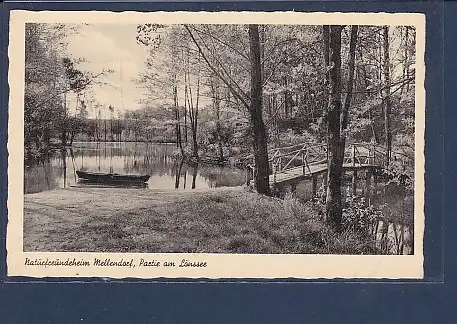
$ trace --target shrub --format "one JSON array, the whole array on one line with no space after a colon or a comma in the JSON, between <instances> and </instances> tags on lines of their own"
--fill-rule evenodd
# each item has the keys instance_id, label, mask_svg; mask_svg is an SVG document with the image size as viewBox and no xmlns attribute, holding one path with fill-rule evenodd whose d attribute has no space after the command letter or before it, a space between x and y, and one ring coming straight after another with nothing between
<instances>
[{"instance_id":1,"label":"shrub","mask_svg":"<svg viewBox=\"0 0 457 324\"><path fill-rule=\"evenodd\" d=\"M345 202L345 206L343 209L343 214L342 225L345 230L353 231L361 234L362 235L369 235L372 224L378 219L383 217L381 210L371 205L367 206L366 202L364 197L360 197L352 195L348 195Z\"/></svg>"}]
</instances>

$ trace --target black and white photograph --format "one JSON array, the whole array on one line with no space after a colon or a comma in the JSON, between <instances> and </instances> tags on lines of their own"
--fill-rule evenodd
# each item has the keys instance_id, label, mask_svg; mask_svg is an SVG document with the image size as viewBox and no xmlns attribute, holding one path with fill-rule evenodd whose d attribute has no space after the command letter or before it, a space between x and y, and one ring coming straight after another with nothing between
<instances>
[{"instance_id":1,"label":"black and white photograph","mask_svg":"<svg viewBox=\"0 0 457 324\"><path fill-rule=\"evenodd\" d=\"M69 13L64 14L19 12L10 34L9 206L8 243L9 270L21 274L52 276L115 276L115 268L125 277L199 277L265 277L304 277L422 277L422 245L424 222L424 116L425 112L424 17L416 14L372 14L254 13L250 14L186 13L169 15L165 13Z\"/></svg>"}]
</instances>

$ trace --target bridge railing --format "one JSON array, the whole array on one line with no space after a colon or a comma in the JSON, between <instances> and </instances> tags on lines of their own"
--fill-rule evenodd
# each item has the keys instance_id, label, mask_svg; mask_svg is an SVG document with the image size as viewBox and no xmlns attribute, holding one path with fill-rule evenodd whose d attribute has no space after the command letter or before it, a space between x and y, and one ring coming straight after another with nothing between
<instances>
[{"instance_id":1,"label":"bridge railing","mask_svg":"<svg viewBox=\"0 0 457 324\"><path fill-rule=\"evenodd\" d=\"M293 147L289 147L288 150L279 150L269 159L272 173L277 173L285 171L288 169L300 166L304 166L303 167L304 172L309 171L309 166L315 164L326 163L328 158L327 153L326 144L307 143L297 148L297 146Z\"/></svg>"},{"instance_id":2,"label":"bridge railing","mask_svg":"<svg viewBox=\"0 0 457 324\"><path fill-rule=\"evenodd\" d=\"M381 146L376 144L370 143L353 143L347 147L345 152L344 163L348 164L359 165L376 165L381 167L385 167L393 161L401 161L405 164L414 164L414 159L404 153L396 151L390 151L389 157L386 147Z\"/></svg>"},{"instance_id":3,"label":"bridge railing","mask_svg":"<svg viewBox=\"0 0 457 324\"><path fill-rule=\"evenodd\" d=\"M269 150L269 162L270 174L274 175L274 180L278 173L284 172L292 168L303 167L303 174L311 174L311 166L318 164L326 164L328 160L328 153L327 144L305 143L285 147L277 148ZM410 159L406 154L399 152L392 151L389 158L387 155L387 150L382 146L372 143L352 143L346 147L343 159L343 164L357 166L369 165L383 167L388 166L388 161L397 160L405 160ZM252 163L250 166L253 177L255 171L253 167L255 165L253 155L251 155Z\"/></svg>"}]
</instances>

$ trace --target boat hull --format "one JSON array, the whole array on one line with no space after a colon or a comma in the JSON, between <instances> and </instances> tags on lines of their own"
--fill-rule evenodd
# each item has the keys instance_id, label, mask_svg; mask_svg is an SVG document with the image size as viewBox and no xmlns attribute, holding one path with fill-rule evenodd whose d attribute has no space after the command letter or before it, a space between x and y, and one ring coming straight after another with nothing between
<instances>
[{"instance_id":1,"label":"boat hull","mask_svg":"<svg viewBox=\"0 0 457 324\"><path fill-rule=\"evenodd\" d=\"M84 180L96 182L102 182L107 183L118 182L133 183L131 182L140 183L144 183L148 181L150 177L149 175L125 175L106 173L96 173L90 172L76 171L79 178Z\"/></svg>"}]
</instances>

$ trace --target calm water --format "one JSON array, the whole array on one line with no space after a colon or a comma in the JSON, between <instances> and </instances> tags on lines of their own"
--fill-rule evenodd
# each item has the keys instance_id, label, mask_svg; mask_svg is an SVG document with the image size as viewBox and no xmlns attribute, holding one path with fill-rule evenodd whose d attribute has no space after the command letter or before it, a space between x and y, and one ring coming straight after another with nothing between
<instances>
[{"instance_id":1,"label":"calm water","mask_svg":"<svg viewBox=\"0 0 457 324\"><path fill-rule=\"evenodd\" d=\"M242 185L245 180L244 171L235 168L202 165L196 166L187 165L173 158L173 153L176 149L175 145L167 144L125 143L75 143L73 149L54 152L45 163L37 163L25 167L24 187L25 193L33 193L60 188L66 188L71 186L80 185L75 171L110 172L124 174L147 174L151 176L146 186L150 189L178 189L191 190L195 188L210 188Z\"/></svg>"}]
</instances>

